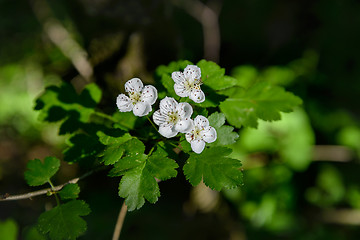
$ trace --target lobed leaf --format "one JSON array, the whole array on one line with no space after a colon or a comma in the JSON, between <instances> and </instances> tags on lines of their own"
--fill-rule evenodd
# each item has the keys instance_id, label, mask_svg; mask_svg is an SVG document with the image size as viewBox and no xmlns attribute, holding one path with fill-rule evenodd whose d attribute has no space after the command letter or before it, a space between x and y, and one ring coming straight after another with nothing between
<instances>
[{"instance_id":1,"label":"lobed leaf","mask_svg":"<svg viewBox=\"0 0 360 240\"><path fill-rule=\"evenodd\" d=\"M214 113L210 115L208 119L211 126L215 128L217 132L217 140L209 145L210 146L223 146L233 144L239 136L235 131L234 133L234 128L231 126L224 125L225 123L225 115L222 113L214 112Z\"/></svg>"},{"instance_id":2,"label":"lobed leaf","mask_svg":"<svg viewBox=\"0 0 360 240\"><path fill-rule=\"evenodd\" d=\"M240 161L226 157L231 153L231 149L223 147L212 147L204 150L201 154L191 153L186 163L183 168L184 173L186 177L193 186L197 185L203 180L206 186L219 191L223 188L234 188L243 184L242 175L240 168L242 165Z\"/></svg>"},{"instance_id":3,"label":"lobed leaf","mask_svg":"<svg viewBox=\"0 0 360 240\"><path fill-rule=\"evenodd\" d=\"M160 148L158 148L158 150L153 153L150 157L148 157L147 163L147 167L150 173L155 177L160 180L166 180L171 178L176 177L177 173L176 168L179 168L178 167L177 163L173 160L167 157L167 155L165 151Z\"/></svg>"},{"instance_id":4,"label":"lobed leaf","mask_svg":"<svg viewBox=\"0 0 360 240\"><path fill-rule=\"evenodd\" d=\"M83 124L88 122L91 115L95 112L95 108L101 97L101 90L93 83L86 86L79 96L72 85L64 82L59 86L49 86L45 91L36 101L35 110L40 110L39 118L43 121L54 122L63 121L59 131L59 135L73 132L80 128Z\"/></svg>"},{"instance_id":5,"label":"lobed leaf","mask_svg":"<svg viewBox=\"0 0 360 240\"><path fill-rule=\"evenodd\" d=\"M42 163L39 159L30 160L27 165L27 169L25 172L25 179L30 186L38 186L47 183L50 179L58 170L60 166L60 160L54 157L46 157Z\"/></svg>"},{"instance_id":6,"label":"lobed leaf","mask_svg":"<svg viewBox=\"0 0 360 240\"><path fill-rule=\"evenodd\" d=\"M103 150L103 145L94 137L90 135L84 134L76 134L71 137L67 142L69 146L68 148L64 150L64 161L72 163L92 159Z\"/></svg>"},{"instance_id":7,"label":"lobed leaf","mask_svg":"<svg viewBox=\"0 0 360 240\"><path fill-rule=\"evenodd\" d=\"M242 89L239 89L233 93L230 97L220 104L220 109L225 115L229 123L240 128L241 126L257 128L259 118L268 121L280 120L281 118L280 112L291 112L293 108L302 103L301 99L289 92L285 91L282 87L274 86L266 82L258 82L246 90Z\"/></svg>"},{"instance_id":8,"label":"lobed leaf","mask_svg":"<svg viewBox=\"0 0 360 240\"><path fill-rule=\"evenodd\" d=\"M67 184L67 185L63 187L59 193L60 197L64 200L69 199L74 199L78 198L78 196L80 192L80 186L79 188L78 184L72 183L71 184Z\"/></svg>"},{"instance_id":9,"label":"lobed leaf","mask_svg":"<svg viewBox=\"0 0 360 240\"><path fill-rule=\"evenodd\" d=\"M80 200L73 200L67 203L62 204L48 211L41 214L38 220L38 228L40 233L49 235L50 239L55 240L62 240L75 239L86 231L86 222L79 216L85 216L90 213L90 209L88 205L84 201Z\"/></svg>"},{"instance_id":10,"label":"lobed leaf","mask_svg":"<svg viewBox=\"0 0 360 240\"><path fill-rule=\"evenodd\" d=\"M131 149L138 146L142 148L138 140L129 141L133 138L132 137L131 135L127 133L120 137L113 137L100 133L98 135L100 134L100 142L107 146L104 152L103 159L105 165L115 164L123 155L124 154L126 149Z\"/></svg>"},{"instance_id":11,"label":"lobed leaf","mask_svg":"<svg viewBox=\"0 0 360 240\"><path fill-rule=\"evenodd\" d=\"M202 82L203 80L204 85L208 86L214 90L220 90L232 87L236 85L237 81L235 78L228 76L225 75L225 69L220 67L216 63L211 61L202 60L197 63L197 66L201 68Z\"/></svg>"},{"instance_id":12,"label":"lobed leaf","mask_svg":"<svg viewBox=\"0 0 360 240\"><path fill-rule=\"evenodd\" d=\"M137 151L131 151L124 157L120 159L114 164L114 168L109 173L110 176L123 176L119 185L119 196L124 198L129 211L141 208L145 202L145 199L151 203L155 203L160 195L159 186L155 179L155 177L161 180L165 180L176 176L177 173L175 169L179 166L175 162L167 157L166 152L159 150L156 151L149 157L139 151L139 146L136 146ZM141 148L142 152L144 152L145 148Z\"/></svg>"}]
</instances>

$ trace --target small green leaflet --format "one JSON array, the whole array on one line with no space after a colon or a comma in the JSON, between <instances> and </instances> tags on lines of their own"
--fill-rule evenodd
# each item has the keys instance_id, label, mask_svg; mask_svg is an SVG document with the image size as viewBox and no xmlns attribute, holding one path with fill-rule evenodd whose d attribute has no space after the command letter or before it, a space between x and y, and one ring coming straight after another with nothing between
<instances>
[{"instance_id":1,"label":"small green leaflet","mask_svg":"<svg viewBox=\"0 0 360 240\"><path fill-rule=\"evenodd\" d=\"M184 173L186 177L193 186L197 185L203 180L206 186L210 187L212 189L219 191L223 188L228 188L226 189L234 188L243 184L242 175L240 168L242 165L240 161L226 157L231 153L231 149L223 147L212 147L204 150L201 154L191 153L186 163L183 168Z\"/></svg>"},{"instance_id":2,"label":"small green leaflet","mask_svg":"<svg viewBox=\"0 0 360 240\"><path fill-rule=\"evenodd\" d=\"M48 211L41 214L38 220L38 229L40 233L44 234L49 234L51 240L69 240L75 239L83 233L84 233L87 227L85 221L79 216L85 216L90 213L90 209L88 205L84 201L80 200L74 200L60 205Z\"/></svg>"},{"instance_id":3,"label":"small green leaflet","mask_svg":"<svg viewBox=\"0 0 360 240\"><path fill-rule=\"evenodd\" d=\"M301 99L289 92L285 91L283 87L274 86L267 82L259 82L252 85L248 90L239 89L233 93L230 97L220 104L220 109L225 115L229 123L234 126L240 128L241 126L257 128L259 118L268 121L280 120L281 117L280 112L291 112L293 108L302 103Z\"/></svg>"},{"instance_id":4,"label":"small green leaflet","mask_svg":"<svg viewBox=\"0 0 360 240\"><path fill-rule=\"evenodd\" d=\"M59 192L60 198L64 200L69 199L74 199L78 198L78 196L80 192L80 186L79 188L78 184L71 183L64 186Z\"/></svg>"},{"instance_id":5,"label":"small green leaflet","mask_svg":"<svg viewBox=\"0 0 360 240\"><path fill-rule=\"evenodd\" d=\"M233 132L234 128L230 126L224 125L225 121L225 115L222 113L214 112L216 113L211 114L208 119L211 126L215 128L217 132L217 140L213 143L209 144L209 146L223 146L233 144L239 136L236 132Z\"/></svg>"},{"instance_id":6,"label":"small green leaflet","mask_svg":"<svg viewBox=\"0 0 360 240\"><path fill-rule=\"evenodd\" d=\"M139 151L143 150L142 149L142 143L137 140L135 140L131 141L132 138L130 134L127 133L120 137L114 137L103 134L105 133L99 132L98 135L100 138L100 142L105 145L107 145L107 146L104 152L103 159L105 165L108 165L116 163L123 155L126 149L130 149L136 151L137 147L140 147Z\"/></svg>"},{"instance_id":7,"label":"small green leaflet","mask_svg":"<svg viewBox=\"0 0 360 240\"><path fill-rule=\"evenodd\" d=\"M202 60L197 63L197 65L201 70L202 80L204 84L204 85L208 86L214 90L220 90L231 87L235 86L237 82L237 79L225 75L225 69L220 67L215 63L210 61Z\"/></svg>"},{"instance_id":8,"label":"small green leaflet","mask_svg":"<svg viewBox=\"0 0 360 240\"><path fill-rule=\"evenodd\" d=\"M111 176L123 176L119 185L119 196L124 198L129 211L141 208L145 202L145 199L151 203L155 203L160 195L159 187L155 177L162 181L177 176L177 171L175 170L178 166L175 161L166 157L166 153L160 150L156 150L150 157L142 153L138 152L134 153L130 151L128 155L122 158L117 162L115 163L114 167L109 174Z\"/></svg>"},{"instance_id":9,"label":"small green leaflet","mask_svg":"<svg viewBox=\"0 0 360 240\"><path fill-rule=\"evenodd\" d=\"M27 165L27 169L25 172L25 179L30 186L38 186L47 183L50 179L58 170L60 166L60 160L54 157L46 157L43 163L38 159L30 160Z\"/></svg>"},{"instance_id":10,"label":"small green leaflet","mask_svg":"<svg viewBox=\"0 0 360 240\"><path fill-rule=\"evenodd\" d=\"M201 87L202 91L205 93L206 97L205 101L199 105L204 108L209 107L218 107L219 103L225 100L225 96L219 94L217 91L231 87L235 85L237 81L236 79L229 76L224 75L226 70L222 68L215 63L210 61L202 60L197 63L198 68L200 66L201 72L203 85Z\"/></svg>"}]
</instances>

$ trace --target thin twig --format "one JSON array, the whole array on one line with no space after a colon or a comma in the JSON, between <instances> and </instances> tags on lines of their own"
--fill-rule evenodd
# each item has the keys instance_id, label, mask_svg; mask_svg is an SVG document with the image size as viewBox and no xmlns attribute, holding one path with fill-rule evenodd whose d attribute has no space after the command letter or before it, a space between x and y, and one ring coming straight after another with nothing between
<instances>
[{"instance_id":1,"label":"thin twig","mask_svg":"<svg viewBox=\"0 0 360 240\"><path fill-rule=\"evenodd\" d=\"M112 240L118 240L120 236L121 231L124 221L125 217L127 213L127 207L124 200L124 202L120 210L117 221L115 227Z\"/></svg>"},{"instance_id":2,"label":"thin twig","mask_svg":"<svg viewBox=\"0 0 360 240\"><path fill-rule=\"evenodd\" d=\"M148 120L151 124L153 128L157 131L158 131L158 130L153 122L148 116L147 114L146 116Z\"/></svg>"},{"instance_id":3,"label":"thin twig","mask_svg":"<svg viewBox=\"0 0 360 240\"><path fill-rule=\"evenodd\" d=\"M52 188L48 188L36 191L23 194L15 195L11 195L7 193L2 195L0 195L0 201L12 201L26 199L31 199L36 196L44 195L49 193L56 192L60 191L63 187L69 184L73 183L77 183L78 181L83 179L98 171L103 169L103 167L96 169L88 172L81 176L77 178L72 179L65 183L57 186L55 186Z\"/></svg>"},{"instance_id":4,"label":"thin twig","mask_svg":"<svg viewBox=\"0 0 360 240\"><path fill-rule=\"evenodd\" d=\"M124 222L127 212L128 209L124 201L119 213L117 221L115 227L112 240L118 240L120 236L120 235ZM155 179L157 183L161 182L161 180L156 178Z\"/></svg>"}]
</instances>

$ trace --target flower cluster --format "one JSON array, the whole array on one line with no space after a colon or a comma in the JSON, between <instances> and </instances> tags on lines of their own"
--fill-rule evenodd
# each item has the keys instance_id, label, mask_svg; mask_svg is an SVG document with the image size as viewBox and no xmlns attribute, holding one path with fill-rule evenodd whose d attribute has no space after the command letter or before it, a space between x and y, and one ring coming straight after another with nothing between
<instances>
[{"instance_id":1,"label":"flower cluster","mask_svg":"<svg viewBox=\"0 0 360 240\"><path fill-rule=\"evenodd\" d=\"M217 138L217 134L215 129L209 125L209 121L205 116L197 115L194 120L190 118L193 113L192 106L186 102L182 102L178 103L174 98L166 97L160 101L159 108L153 115L153 120L155 124L159 126L159 133L163 136L167 138L175 137L179 132L185 134L185 138L191 145L192 150L196 153L201 153L205 147L205 143L213 143ZM152 110L152 106L158 97L156 88L150 85L144 87L142 81L138 78L133 78L125 83L125 90L129 95L122 94L118 95L116 103L119 111L124 112L133 111L134 115L141 117L149 114ZM188 65L183 72L172 72L172 78L174 81L174 89L176 94L181 97L188 97L197 104L205 101L205 95L199 86L202 84L201 77L201 72L200 68L194 65Z\"/></svg>"}]
</instances>

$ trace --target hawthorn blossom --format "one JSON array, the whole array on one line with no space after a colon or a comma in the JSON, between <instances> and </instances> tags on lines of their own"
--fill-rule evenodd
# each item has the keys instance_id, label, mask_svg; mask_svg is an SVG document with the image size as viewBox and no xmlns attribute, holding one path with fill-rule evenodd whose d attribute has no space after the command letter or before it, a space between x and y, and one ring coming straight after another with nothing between
<instances>
[{"instance_id":1,"label":"hawthorn blossom","mask_svg":"<svg viewBox=\"0 0 360 240\"><path fill-rule=\"evenodd\" d=\"M142 81L138 78L132 78L125 83L125 90L129 95L128 97L124 94L119 94L116 101L117 106L120 112L126 112L133 111L134 115L141 117L147 115L152 109L151 105L153 105L158 97L157 90L154 86L148 85L144 87Z\"/></svg>"},{"instance_id":2,"label":"hawthorn blossom","mask_svg":"<svg viewBox=\"0 0 360 240\"><path fill-rule=\"evenodd\" d=\"M160 101L160 109L154 112L153 117L155 124L159 125L159 133L166 138L170 138L176 136L178 132L185 133L192 128L192 121L190 118L193 112L193 110L190 104L185 102L179 103L173 98L169 97L166 97Z\"/></svg>"},{"instance_id":3,"label":"hawthorn blossom","mask_svg":"<svg viewBox=\"0 0 360 240\"><path fill-rule=\"evenodd\" d=\"M217 133L214 127L209 126L209 122L207 118L201 115L199 115L193 120L192 129L185 135L186 139L191 145L192 150L196 153L199 154L203 151L205 147L205 143L210 143L214 142L217 138Z\"/></svg>"},{"instance_id":4,"label":"hawthorn blossom","mask_svg":"<svg viewBox=\"0 0 360 240\"><path fill-rule=\"evenodd\" d=\"M184 72L173 72L172 74L172 78L175 82L174 87L175 92L178 96L183 97L188 97L195 102L198 103L205 101L205 95L203 91L201 90L200 85L202 84L201 79L201 69L195 65L188 65L184 70Z\"/></svg>"}]
</instances>

